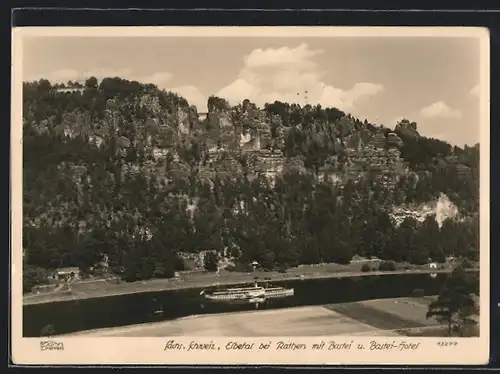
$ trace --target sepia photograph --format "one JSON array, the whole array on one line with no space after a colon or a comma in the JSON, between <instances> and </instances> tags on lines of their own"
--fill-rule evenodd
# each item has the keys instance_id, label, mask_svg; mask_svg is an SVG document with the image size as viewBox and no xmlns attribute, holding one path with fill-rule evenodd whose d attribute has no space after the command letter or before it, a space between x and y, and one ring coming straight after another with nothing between
<instances>
[{"instance_id":1,"label":"sepia photograph","mask_svg":"<svg viewBox=\"0 0 500 374\"><path fill-rule=\"evenodd\" d=\"M488 359L489 195L489 39L483 29L393 28L195 28L46 28L13 30L13 162L12 331L21 341L34 342L28 352L54 363L66 353L83 360L83 349L98 353L98 338L144 338L156 338L158 355L170 350L188 363L206 360L208 355L238 351L230 360L240 363L255 361L250 351L267 346L298 362L301 354L312 364L317 350L333 361L332 351L362 350L356 339L360 338L373 361L377 350L385 353L383 360L396 362L394 351L425 358L442 353L445 360L468 359L439 346L477 350L482 359ZM75 348L79 338L88 343Z\"/></svg>"}]
</instances>

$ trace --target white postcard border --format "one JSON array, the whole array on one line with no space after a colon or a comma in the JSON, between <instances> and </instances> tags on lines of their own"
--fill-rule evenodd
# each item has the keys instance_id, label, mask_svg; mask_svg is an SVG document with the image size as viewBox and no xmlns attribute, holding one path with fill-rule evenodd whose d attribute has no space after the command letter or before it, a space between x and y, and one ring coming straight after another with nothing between
<instances>
[{"instance_id":1,"label":"white postcard border","mask_svg":"<svg viewBox=\"0 0 500 374\"><path fill-rule=\"evenodd\" d=\"M12 239L11 304L12 359L17 364L127 364L212 365L270 365L375 364L379 365L390 364L408 365L417 364L484 364L488 362L490 326L489 319L489 278L490 274L489 255L489 174L490 150L489 133L490 129L489 98L489 31L484 28L448 27L28 27L12 29L12 90L11 163ZM41 351L40 346L44 338L22 338L22 114L22 38L35 37L76 37L80 36L111 37L154 37L177 36L190 37L419 37L471 37L480 39L481 58L480 99L481 105L480 136L480 249L480 337L473 338L354 337L262 337L258 338L236 337L121 338L53 337L54 341L63 343L64 350ZM188 346L191 341L213 341L217 348L212 351L165 350L165 344L172 339ZM311 345L322 341L351 344L351 349L312 350ZM232 341L254 343L254 350L226 350L226 344ZM308 349L274 349L279 341L307 345ZM394 344L402 349L369 350L371 342ZM403 349L405 344L419 345L414 349ZM260 345L269 343L271 347L258 349ZM358 349L358 344L362 344L364 349Z\"/></svg>"}]
</instances>

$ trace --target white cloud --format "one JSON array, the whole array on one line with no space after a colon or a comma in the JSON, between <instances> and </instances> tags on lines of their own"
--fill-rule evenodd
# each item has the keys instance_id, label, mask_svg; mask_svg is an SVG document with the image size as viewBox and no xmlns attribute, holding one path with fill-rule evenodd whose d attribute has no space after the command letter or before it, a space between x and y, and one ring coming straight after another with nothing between
<instances>
[{"instance_id":1,"label":"white cloud","mask_svg":"<svg viewBox=\"0 0 500 374\"><path fill-rule=\"evenodd\" d=\"M227 99L234 103L236 102L240 102L247 98L257 96L259 93L255 86L249 83L243 79L239 78L235 80L235 81L221 89L217 94L217 96Z\"/></svg>"},{"instance_id":2,"label":"white cloud","mask_svg":"<svg viewBox=\"0 0 500 374\"><path fill-rule=\"evenodd\" d=\"M55 71L52 73L46 76L41 77L37 78L44 78L49 79L52 83L53 81L59 83L63 82L79 80L80 79L79 74L76 70L70 69L63 69Z\"/></svg>"},{"instance_id":3,"label":"white cloud","mask_svg":"<svg viewBox=\"0 0 500 374\"><path fill-rule=\"evenodd\" d=\"M334 87L323 81L324 74L312 58L324 52L320 50L311 50L307 44L302 44L294 48L287 47L262 49L255 49L244 57L244 65L236 79L231 83L219 90L216 95L227 99L230 103L235 104L247 99L261 106L266 102L272 102L276 100L304 104L306 95L309 103L347 110L351 109L361 100L379 93L384 87L380 84L368 82L360 82L355 84L350 88L346 90Z\"/></svg>"},{"instance_id":4,"label":"white cloud","mask_svg":"<svg viewBox=\"0 0 500 374\"><path fill-rule=\"evenodd\" d=\"M470 90L470 94L474 96L479 98L480 94L480 86L479 84L475 86Z\"/></svg>"},{"instance_id":5,"label":"white cloud","mask_svg":"<svg viewBox=\"0 0 500 374\"><path fill-rule=\"evenodd\" d=\"M181 86L167 89L176 93L184 98L188 101L189 105L195 105L198 112L203 112L207 110L207 99L205 96L198 88L193 86L185 85L186 86Z\"/></svg>"},{"instance_id":6,"label":"white cloud","mask_svg":"<svg viewBox=\"0 0 500 374\"><path fill-rule=\"evenodd\" d=\"M420 113L423 117L428 118L452 118L459 119L462 115L460 111L455 109L450 108L444 101L439 101L421 109Z\"/></svg>"},{"instance_id":7,"label":"white cloud","mask_svg":"<svg viewBox=\"0 0 500 374\"><path fill-rule=\"evenodd\" d=\"M342 110L350 111L361 101L379 93L384 89L383 85L370 82L359 82L346 89L335 87L324 80L325 72L320 69L314 58L322 54L322 50L311 49L307 44L303 43L295 47L287 47L260 49L255 49L243 58L243 65L240 71L233 81L215 92L202 93L196 86L184 85L175 87L167 86L171 81L172 75L168 72L157 72L148 76L139 76L129 69L114 70L110 69L99 69L82 73L71 69L64 69L43 76L48 79L55 82L66 82L70 80L81 80L92 75L98 78L117 76L131 80L136 80L143 83L154 83L159 87L175 92L187 99L191 105L195 105L199 111L207 111L206 103L210 93L226 99L233 105L248 99L260 106L268 102L280 101L305 105L306 99L311 105L320 104L326 107L335 107Z\"/></svg>"},{"instance_id":8,"label":"white cloud","mask_svg":"<svg viewBox=\"0 0 500 374\"><path fill-rule=\"evenodd\" d=\"M316 64L310 59L313 57L324 52L321 50L313 50L309 49L308 45L304 43L295 48L283 47L275 49L271 48L265 49L256 49L251 52L244 59L246 67L252 69L266 67L277 67L281 69L293 66L296 69L309 69L314 68Z\"/></svg>"},{"instance_id":9,"label":"white cloud","mask_svg":"<svg viewBox=\"0 0 500 374\"><path fill-rule=\"evenodd\" d=\"M173 75L167 72L157 72L155 73L149 77L145 77L142 81L138 79L135 79L140 82L149 83L153 83L157 85L162 88L165 88L162 86L171 81Z\"/></svg>"}]
</instances>

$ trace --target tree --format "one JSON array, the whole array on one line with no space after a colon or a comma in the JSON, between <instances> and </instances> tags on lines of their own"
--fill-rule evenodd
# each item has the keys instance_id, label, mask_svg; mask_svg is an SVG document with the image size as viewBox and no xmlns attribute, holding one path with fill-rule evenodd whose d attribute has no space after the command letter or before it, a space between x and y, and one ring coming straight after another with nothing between
<instances>
[{"instance_id":1,"label":"tree","mask_svg":"<svg viewBox=\"0 0 500 374\"><path fill-rule=\"evenodd\" d=\"M473 316L478 314L478 308L472 295L476 288L473 281L469 279L465 270L459 266L453 270L438 298L430 304L425 318L435 317L440 323L447 325L448 335L451 336L453 328L456 328L462 336L465 326L475 324Z\"/></svg>"},{"instance_id":2,"label":"tree","mask_svg":"<svg viewBox=\"0 0 500 374\"><path fill-rule=\"evenodd\" d=\"M31 292L34 286L40 285L48 283L48 274L44 269L27 265L25 263L23 270L23 293L27 293Z\"/></svg>"},{"instance_id":3,"label":"tree","mask_svg":"<svg viewBox=\"0 0 500 374\"><path fill-rule=\"evenodd\" d=\"M92 88L94 89L98 87L98 82L97 78L92 76L93 77L89 77L85 82L85 87L88 88Z\"/></svg>"},{"instance_id":4,"label":"tree","mask_svg":"<svg viewBox=\"0 0 500 374\"><path fill-rule=\"evenodd\" d=\"M396 263L393 261L382 261L379 265L378 270L381 271L395 271L397 270Z\"/></svg>"},{"instance_id":5,"label":"tree","mask_svg":"<svg viewBox=\"0 0 500 374\"><path fill-rule=\"evenodd\" d=\"M211 251L207 252L204 258L204 264L205 270L212 272L217 271L218 267L218 261L216 253L215 253Z\"/></svg>"},{"instance_id":6,"label":"tree","mask_svg":"<svg viewBox=\"0 0 500 374\"><path fill-rule=\"evenodd\" d=\"M364 263L361 268L361 271L364 272L369 272L373 269L371 267L368 263Z\"/></svg>"},{"instance_id":7,"label":"tree","mask_svg":"<svg viewBox=\"0 0 500 374\"><path fill-rule=\"evenodd\" d=\"M183 268L178 259L182 252L222 251L228 248L238 263L248 264L256 260L266 269L324 262L348 263L354 254L390 261L408 261L422 265L428 258L442 262L446 254L478 261L479 251L479 217L473 218L478 209L479 145L462 149L438 140L418 136L415 125L409 122L399 126L403 143L401 155L413 171L401 177L392 190L379 181L379 172L360 173L353 178L344 178L352 160L352 152L362 151L362 168L370 170L371 155L363 149L378 128L367 121L363 122L337 109L277 102L265 104L262 111L247 101L232 108L225 99L211 96L208 100L209 119L199 126L189 116L193 131L187 136L178 135L178 110L188 105L183 98L152 85L111 77L100 80L89 77L83 93L59 93L48 80L23 83L23 247L27 253L25 288L44 282L43 270L78 265L83 275L107 258L110 270L129 280L169 277ZM243 105L248 109L248 126L271 127L271 137L285 155L275 160L284 163L274 185L253 171L266 165L256 153L211 152L212 144L228 145L218 126L222 117L230 122L237 137L245 119ZM392 224L391 206L407 203L425 203L444 192L459 208L462 220L447 219L440 228L432 216L422 223L408 219L399 226ZM134 228L148 227L155 241L144 240L134 234ZM330 170L339 178L338 186L331 182ZM325 165L329 168L328 177L321 181ZM206 132L209 123L215 128Z\"/></svg>"}]
</instances>

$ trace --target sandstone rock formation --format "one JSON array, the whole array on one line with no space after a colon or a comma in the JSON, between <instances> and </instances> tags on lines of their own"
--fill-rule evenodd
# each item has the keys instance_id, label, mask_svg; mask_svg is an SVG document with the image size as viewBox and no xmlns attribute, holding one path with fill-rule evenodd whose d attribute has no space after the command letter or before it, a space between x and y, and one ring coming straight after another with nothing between
<instances>
[{"instance_id":1,"label":"sandstone rock formation","mask_svg":"<svg viewBox=\"0 0 500 374\"><path fill-rule=\"evenodd\" d=\"M207 105L208 112L199 114L196 108L179 99L171 101L169 105L164 106L156 95L145 94L129 103L116 100L108 100L104 119L94 124L88 114L70 113L63 117L61 130L67 136L76 136L87 130L89 139L97 145L102 146L114 131L120 151L124 154L132 143L131 139L122 137L118 131L123 123L132 121L136 131L133 141L135 147L146 150L151 163L163 164L167 154L179 144L194 139L204 145L206 161L199 165L200 173L222 173L224 168L229 172L241 172L241 154L252 155L248 168L250 173L266 175L271 178L288 171L305 171L304 160L300 157L287 158L282 153L292 128L307 135L308 141L320 144L329 144L332 153L317 170L319 174L333 182L338 180L362 177L367 174L378 175L388 181L396 180L398 175L405 173L405 167L398 150L403 144L403 140L395 133L419 137L415 123L404 120L400 121L393 132L386 128L363 123L349 115L330 123L311 118L302 118L304 122L285 127L280 116L266 113L247 100L233 108L223 99L211 97ZM469 172L469 167L447 158L446 163L455 165L456 172L465 175ZM48 131L52 126L49 119L38 125L38 132ZM173 164L174 175L183 168L177 168ZM136 107L143 112L137 113L129 109ZM125 111L131 116L124 119Z\"/></svg>"},{"instance_id":2,"label":"sandstone rock formation","mask_svg":"<svg viewBox=\"0 0 500 374\"><path fill-rule=\"evenodd\" d=\"M392 132L388 134L387 139L387 145L390 147L401 147L403 146L403 142L401 138L395 133Z\"/></svg>"},{"instance_id":3,"label":"sandstone rock formation","mask_svg":"<svg viewBox=\"0 0 500 374\"><path fill-rule=\"evenodd\" d=\"M395 128L395 132L398 133L404 134L405 136L417 138L421 136L420 135L417 130L417 124L406 119L402 119L402 120L398 122Z\"/></svg>"}]
</instances>

